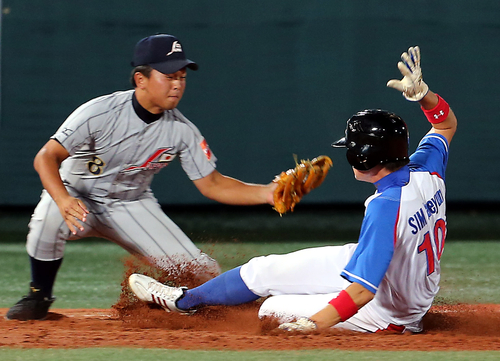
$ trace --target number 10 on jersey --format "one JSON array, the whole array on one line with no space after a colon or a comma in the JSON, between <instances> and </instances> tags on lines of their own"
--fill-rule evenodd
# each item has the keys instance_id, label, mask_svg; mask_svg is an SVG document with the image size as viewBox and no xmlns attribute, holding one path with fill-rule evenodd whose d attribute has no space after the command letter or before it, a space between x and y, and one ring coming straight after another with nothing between
<instances>
[{"instance_id":1,"label":"number 10 on jersey","mask_svg":"<svg viewBox=\"0 0 500 361\"><path fill-rule=\"evenodd\" d=\"M427 260L427 276L433 273L435 269L435 259L440 260L443 252L445 242L446 234L446 222L442 219L440 219L435 222L433 233L428 232L424 234L423 241L418 248L418 253L426 252L425 253Z\"/></svg>"}]
</instances>

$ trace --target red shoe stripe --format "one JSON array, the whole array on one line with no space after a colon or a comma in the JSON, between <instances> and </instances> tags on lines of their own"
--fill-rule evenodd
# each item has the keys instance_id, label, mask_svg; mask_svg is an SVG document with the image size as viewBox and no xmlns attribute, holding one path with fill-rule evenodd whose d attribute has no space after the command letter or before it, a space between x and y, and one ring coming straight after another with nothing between
<instances>
[{"instance_id":1,"label":"red shoe stripe","mask_svg":"<svg viewBox=\"0 0 500 361\"><path fill-rule=\"evenodd\" d=\"M164 299L155 297L155 295L153 294L151 294L153 302L170 311L171 311L167 304L167 303Z\"/></svg>"}]
</instances>

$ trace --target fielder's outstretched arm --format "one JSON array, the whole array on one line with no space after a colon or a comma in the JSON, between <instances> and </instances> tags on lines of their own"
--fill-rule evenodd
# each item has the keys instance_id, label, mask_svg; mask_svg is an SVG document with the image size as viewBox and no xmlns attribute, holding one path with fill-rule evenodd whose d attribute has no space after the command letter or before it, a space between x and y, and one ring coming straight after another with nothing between
<instances>
[{"instance_id":1,"label":"fielder's outstretched arm","mask_svg":"<svg viewBox=\"0 0 500 361\"><path fill-rule=\"evenodd\" d=\"M278 185L273 182L266 185L248 183L223 175L215 169L212 173L205 177L194 181L193 182L198 189L205 197L222 203L234 205L245 205L274 204L273 195L274 190Z\"/></svg>"}]
</instances>

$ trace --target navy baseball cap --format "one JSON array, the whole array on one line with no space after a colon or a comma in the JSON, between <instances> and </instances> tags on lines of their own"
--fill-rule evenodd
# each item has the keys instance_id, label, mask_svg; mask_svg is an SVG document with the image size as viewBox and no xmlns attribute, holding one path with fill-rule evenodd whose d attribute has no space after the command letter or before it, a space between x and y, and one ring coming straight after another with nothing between
<instances>
[{"instance_id":1,"label":"navy baseball cap","mask_svg":"<svg viewBox=\"0 0 500 361\"><path fill-rule=\"evenodd\" d=\"M186 67L193 70L197 70L198 66L196 63L186 58L184 51L180 42L175 36L164 34L158 34L141 39L135 46L133 59L131 63L132 66L148 65L160 72L166 74L172 74Z\"/></svg>"}]
</instances>

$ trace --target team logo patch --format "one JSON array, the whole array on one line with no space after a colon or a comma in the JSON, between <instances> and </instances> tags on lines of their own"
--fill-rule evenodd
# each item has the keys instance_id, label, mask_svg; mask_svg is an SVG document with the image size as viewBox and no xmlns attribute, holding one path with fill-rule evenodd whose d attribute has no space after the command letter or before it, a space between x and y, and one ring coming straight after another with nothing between
<instances>
[{"instance_id":1,"label":"team logo patch","mask_svg":"<svg viewBox=\"0 0 500 361\"><path fill-rule=\"evenodd\" d=\"M170 52L166 54L168 56L174 53L175 52L181 52L182 54L182 49L181 45L178 41L174 41L172 45L172 48Z\"/></svg>"},{"instance_id":2,"label":"team logo patch","mask_svg":"<svg viewBox=\"0 0 500 361\"><path fill-rule=\"evenodd\" d=\"M152 154L142 165L135 165L127 168L123 171L144 170L151 170L160 169L166 167L169 163L175 159L176 155L169 152L174 148L163 148L159 149Z\"/></svg>"},{"instance_id":3,"label":"team logo patch","mask_svg":"<svg viewBox=\"0 0 500 361\"><path fill-rule=\"evenodd\" d=\"M212 157L212 153L210 149L206 140L204 138L203 140L200 144L200 145L208 160L210 161Z\"/></svg>"},{"instance_id":4,"label":"team logo patch","mask_svg":"<svg viewBox=\"0 0 500 361\"><path fill-rule=\"evenodd\" d=\"M105 166L105 162L103 160L96 156L93 156L92 160L87 163L88 169L90 172L91 173L95 175L100 175L103 171L103 167Z\"/></svg>"}]
</instances>

